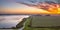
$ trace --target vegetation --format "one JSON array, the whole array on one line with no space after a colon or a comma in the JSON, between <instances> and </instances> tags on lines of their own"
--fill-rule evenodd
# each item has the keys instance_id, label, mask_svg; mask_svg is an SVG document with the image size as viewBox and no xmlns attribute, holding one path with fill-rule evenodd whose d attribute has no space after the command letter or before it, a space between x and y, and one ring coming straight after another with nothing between
<instances>
[{"instance_id":1,"label":"vegetation","mask_svg":"<svg viewBox=\"0 0 60 30\"><path fill-rule=\"evenodd\" d=\"M25 27L24 30L60 30L60 28L37 28L29 27L29 26L31 19L30 17L26 19ZM34 16L34 18L35 18L35 17Z\"/></svg>"}]
</instances>

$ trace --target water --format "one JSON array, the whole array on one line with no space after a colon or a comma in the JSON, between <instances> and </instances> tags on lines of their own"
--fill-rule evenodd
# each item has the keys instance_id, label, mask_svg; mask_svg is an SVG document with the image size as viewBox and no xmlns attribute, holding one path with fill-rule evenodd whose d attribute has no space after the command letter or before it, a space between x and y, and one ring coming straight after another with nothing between
<instances>
[{"instance_id":1,"label":"water","mask_svg":"<svg viewBox=\"0 0 60 30\"><path fill-rule=\"evenodd\" d=\"M16 26L19 22L24 21L21 19L25 18L28 18L30 16L28 15L2 15L4 16L0 16L0 28L6 28L16 27ZM25 27L23 27L18 30L21 30ZM11 29L10 29L9 30L13 30ZM6 29L7 30L9 29ZM5 30L5 29L4 29L4 30Z\"/></svg>"}]
</instances>

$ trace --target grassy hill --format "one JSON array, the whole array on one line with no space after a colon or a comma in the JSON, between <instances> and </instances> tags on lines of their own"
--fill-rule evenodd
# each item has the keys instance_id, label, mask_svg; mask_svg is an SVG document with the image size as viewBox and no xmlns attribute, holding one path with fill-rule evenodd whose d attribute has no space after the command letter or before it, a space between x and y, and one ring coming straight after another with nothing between
<instances>
[{"instance_id":1,"label":"grassy hill","mask_svg":"<svg viewBox=\"0 0 60 30\"><path fill-rule=\"evenodd\" d=\"M31 27L29 26L31 23L32 18L31 20L32 15L31 17L27 18L26 21L24 30L60 30L60 28L37 28ZM36 20L36 17L32 17L35 18ZM35 21L35 23L36 23L36 22Z\"/></svg>"}]
</instances>

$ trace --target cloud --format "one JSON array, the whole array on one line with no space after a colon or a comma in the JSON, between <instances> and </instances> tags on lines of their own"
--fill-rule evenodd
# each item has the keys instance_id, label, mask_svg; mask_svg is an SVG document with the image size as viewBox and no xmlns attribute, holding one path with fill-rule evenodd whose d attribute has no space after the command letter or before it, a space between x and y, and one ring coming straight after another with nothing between
<instances>
[{"instance_id":1,"label":"cloud","mask_svg":"<svg viewBox=\"0 0 60 30\"><path fill-rule=\"evenodd\" d=\"M49 1L57 2L57 0L14 0L18 3L23 3L33 5L35 5L40 2Z\"/></svg>"}]
</instances>

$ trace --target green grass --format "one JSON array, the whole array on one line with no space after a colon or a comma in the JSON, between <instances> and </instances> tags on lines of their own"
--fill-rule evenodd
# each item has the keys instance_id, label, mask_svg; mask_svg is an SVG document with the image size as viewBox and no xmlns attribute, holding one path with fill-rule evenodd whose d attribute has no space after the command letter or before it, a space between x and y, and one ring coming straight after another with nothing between
<instances>
[{"instance_id":1,"label":"green grass","mask_svg":"<svg viewBox=\"0 0 60 30\"><path fill-rule=\"evenodd\" d=\"M37 28L29 27L28 25L30 24L31 18L27 18L26 21L24 30L60 30L60 28Z\"/></svg>"}]
</instances>

